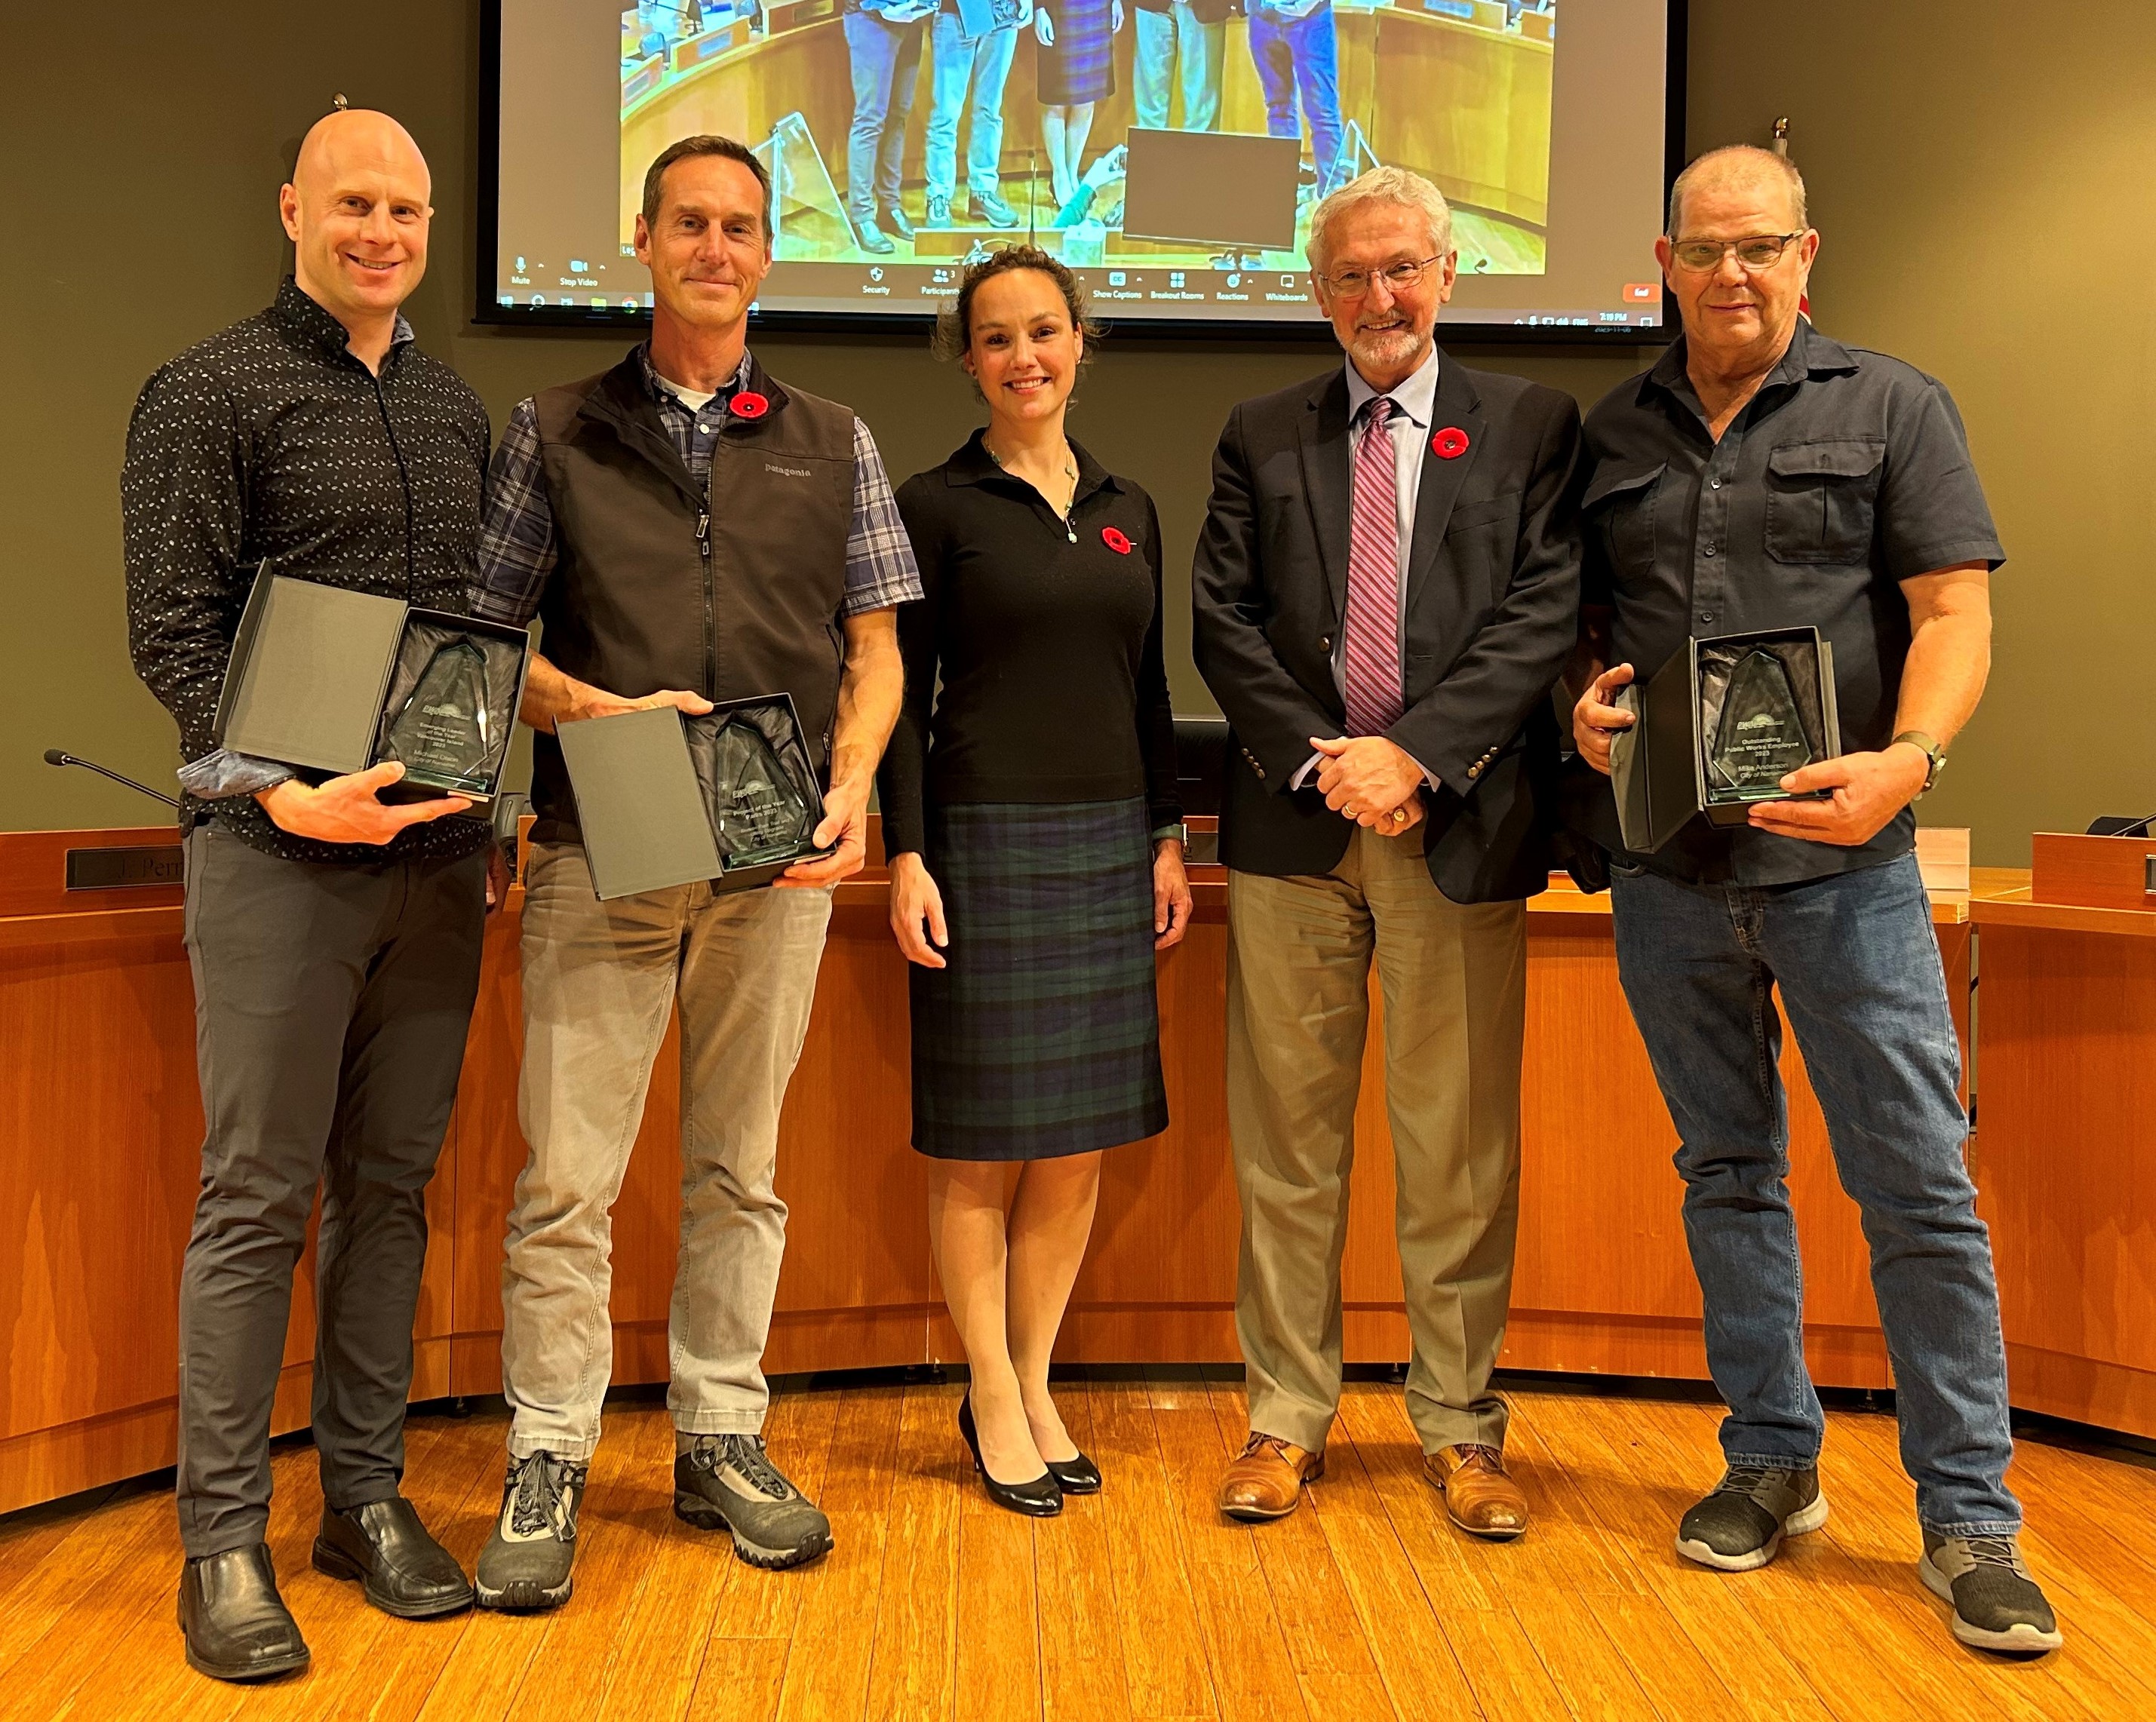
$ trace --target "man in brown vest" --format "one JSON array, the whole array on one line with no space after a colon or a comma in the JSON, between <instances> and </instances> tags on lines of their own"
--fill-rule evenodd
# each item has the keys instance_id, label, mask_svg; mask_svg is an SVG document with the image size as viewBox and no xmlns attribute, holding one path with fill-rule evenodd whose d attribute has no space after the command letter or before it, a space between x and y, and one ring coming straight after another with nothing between
<instances>
[{"instance_id":1,"label":"man in brown vest","mask_svg":"<svg viewBox=\"0 0 2156 1722\"><path fill-rule=\"evenodd\" d=\"M773 1187L780 1106L805 1035L834 884L863 864L867 796L901 695L893 608L922 592L875 443L850 409L777 383L746 350L747 313L772 260L769 179L750 151L709 135L675 143L651 165L634 241L654 284L652 338L606 373L542 392L516 407L492 463L475 612L543 628L522 713L535 735L532 842L521 941L526 1041L519 1114L530 1150L510 1214L504 1281L504 1379L513 1417L502 1511L476 1576L483 1607L551 1607L570 1596L578 1507L611 1370L609 1220L670 1011L678 1006L682 1028L683 1219L670 1329L676 1514L692 1525L728 1530L742 1560L773 1569L810 1561L832 1546L829 1520L771 1462L759 1433L768 1395L760 1368L783 1253L786 1209ZM789 692L827 792L815 840L836 853L791 868L773 889L717 895L705 884L598 900L555 731L559 723L669 704L699 714L721 699Z\"/></svg>"}]
</instances>

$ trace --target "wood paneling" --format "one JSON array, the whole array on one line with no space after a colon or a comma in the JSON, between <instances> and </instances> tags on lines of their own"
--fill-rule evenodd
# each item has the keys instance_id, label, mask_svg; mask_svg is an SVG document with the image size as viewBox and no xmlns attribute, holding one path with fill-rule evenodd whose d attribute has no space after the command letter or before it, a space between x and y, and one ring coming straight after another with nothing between
<instances>
[{"instance_id":1,"label":"wood paneling","mask_svg":"<svg viewBox=\"0 0 2156 1722\"><path fill-rule=\"evenodd\" d=\"M2156 940L1986 921L1983 924L1980 1091L1976 1162L1981 1210L1992 1227L2015 1403L2156 1436Z\"/></svg>"},{"instance_id":2,"label":"wood paneling","mask_svg":"<svg viewBox=\"0 0 2156 1722\"><path fill-rule=\"evenodd\" d=\"M150 1468L171 1458L176 1284L195 1192L202 1124L193 1077L192 990L174 905L112 910L58 893L52 834L0 835L0 877L53 876L0 925L0 1160L13 1197L0 1222L0 1330L9 1340L0 1394L0 1510ZM2156 1020L2156 944L2097 939L2030 1004L2015 946L1989 960L1983 1181L2007 1288L2017 1384L2043 1382L2041 1404L2122 1427L2145 1427L2149 1304L2145 1188L2122 1198L2150 1106L2130 1050ZM1556 889L1531 908L1522 1243L1506 1364L1517 1368L1697 1378L1704 1370L1668 1122L1615 979L1605 900ZM886 925L885 885L872 873L839 890L808 1041L783 1120L779 1186L793 1212L767 1367L774 1373L957 1357L928 1260L922 1164L909 1148L906 978ZM1226 925L1221 870L1199 868L1193 931L1161 964L1163 1049L1173 1127L1108 1156L1100 1216L1059 1355L1073 1361L1234 1362L1232 1306L1239 1225L1221 1081ZM520 892L488 928L486 964L454 1123L428 1202L434 1237L422 1294L415 1395L498 1391L501 1251L510 1192L525 1153L516 1120ZM1805 1248L1809 1352L1823 1383L1873 1386L1887 1381L1854 1210L1838 1190L1819 1117L1792 1044L1793 1191ZM679 1199L678 1051L670 1033L614 1217L616 1381L663 1381ZM1396 1361L1409 1352L1393 1239L1390 1153L1373 1022L1343 1281L1350 1361ZM302 1422L313 1304L305 1272L296 1289L278 1427ZM1968 901L1942 898L1934 912L1957 1007L1965 1002L1970 948ZM2068 1126L2102 1176L2058 1177L2059 1130Z\"/></svg>"},{"instance_id":3,"label":"wood paneling","mask_svg":"<svg viewBox=\"0 0 2156 1722\"><path fill-rule=\"evenodd\" d=\"M2156 838L2127 838L2038 833L2032 837L2031 900L2038 902L2128 910L2156 909L2156 890L2151 890L2151 864L2156 861Z\"/></svg>"}]
</instances>

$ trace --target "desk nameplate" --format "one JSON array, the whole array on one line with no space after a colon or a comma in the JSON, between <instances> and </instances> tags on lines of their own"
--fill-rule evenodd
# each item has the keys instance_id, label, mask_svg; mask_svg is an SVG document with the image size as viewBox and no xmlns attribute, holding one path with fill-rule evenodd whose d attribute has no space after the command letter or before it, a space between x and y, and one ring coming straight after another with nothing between
<instances>
[{"instance_id":1,"label":"desk nameplate","mask_svg":"<svg viewBox=\"0 0 2156 1722\"><path fill-rule=\"evenodd\" d=\"M145 846L75 848L64 851L64 888L70 892L184 884L184 850L179 844Z\"/></svg>"}]
</instances>

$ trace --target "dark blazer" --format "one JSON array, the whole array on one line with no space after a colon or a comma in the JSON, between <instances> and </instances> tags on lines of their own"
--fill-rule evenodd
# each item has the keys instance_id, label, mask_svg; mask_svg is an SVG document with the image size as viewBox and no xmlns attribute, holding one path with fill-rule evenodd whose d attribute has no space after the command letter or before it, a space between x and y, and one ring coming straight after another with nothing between
<instances>
[{"instance_id":1,"label":"dark blazer","mask_svg":"<svg viewBox=\"0 0 2156 1722\"><path fill-rule=\"evenodd\" d=\"M1549 692L1575 640L1581 556L1573 479L1580 443L1580 416L1568 395L1510 376L1472 370L1443 356L1430 432L1464 431L1467 452L1449 460L1426 446L1411 547L1403 669L1407 710L1387 735L1440 781L1422 832L1430 874L1445 895L1460 903L1525 898L1547 887L1559 748ZM1344 854L1351 828L1313 787L1291 792L1286 784L1311 756L1310 737L1342 734L1345 713L1331 664L1336 633L1344 624L1351 491L1348 392L1342 369L1237 406L1214 454L1213 490L1194 569L1194 659L1232 727L1221 815L1220 856L1229 868L1263 874L1324 874Z\"/></svg>"}]
</instances>

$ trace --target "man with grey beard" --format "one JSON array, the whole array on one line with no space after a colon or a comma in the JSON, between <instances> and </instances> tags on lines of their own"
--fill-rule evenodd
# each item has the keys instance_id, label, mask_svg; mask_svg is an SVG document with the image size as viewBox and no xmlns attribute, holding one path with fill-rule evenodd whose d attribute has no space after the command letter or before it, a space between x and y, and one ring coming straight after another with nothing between
<instances>
[{"instance_id":1,"label":"man with grey beard","mask_svg":"<svg viewBox=\"0 0 2156 1722\"><path fill-rule=\"evenodd\" d=\"M1232 726L1219 838L1229 879L1227 1100L1244 1217L1236 1320L1248 1369L1250 1438L1223 1483L1221 1510L1244 1520L1285 1517L1318 1473L1342 1380L1341 1263L1373 956L1383 978L1388 1097L1397 1174L1397 1233L1414 1352L1406 1397L1430 1476L1463 1530L1501 1540L1525 1530L1527 1508L1502 1457L1507 1408L1489 1384L1506 1324L1515 1243L1526 958L1524 899L1547 885L1558 744L1548 691L1571 647L1581 555L1569 488L1581 433L1570 397L1514 377L1469 370L1438 351L1432 331L1455 279L1449 208L1435 187L1411 172L1381 167L1332 194L1312 212L1309 255L1319 302L1348 357L1338 369L1235 408L1221 438L1194 577L1195 659Z\"/></svg>"}]
</instances>

